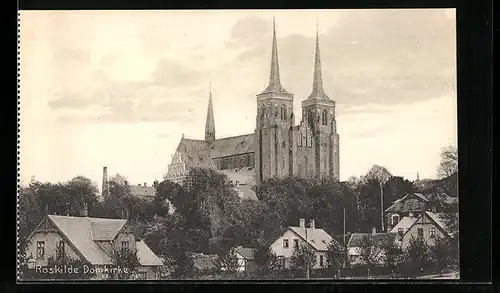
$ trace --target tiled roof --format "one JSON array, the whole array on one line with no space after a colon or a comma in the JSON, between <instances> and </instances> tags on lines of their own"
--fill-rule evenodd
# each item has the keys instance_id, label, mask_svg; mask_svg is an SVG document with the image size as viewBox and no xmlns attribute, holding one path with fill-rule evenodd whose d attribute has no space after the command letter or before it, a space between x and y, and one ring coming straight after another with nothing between
<instances>
[{"instance_id":1,"label":"tiled roof","mask_svg":"<svg viewBox=\"0 0 500 293\"><path fill-rule=\"evenodd\" d=\"M390 232L393 233L397 233L398 231L398 229L402 228L405 233L407 228L408 229L415 223L418 218L416 217L404 217L394 226Z\"/></svg>"},{"instance_id":2,"label":"tiled roof","mask_svg":"<svg viewBox=\"0 0 500 293\"><path fill-rule=\"evenodd\" d=\"M154 187L150 186L143 186L135 185L131 185L130 188L130 190L133 196L151 197L155 197L155 191Z\"/></svg>"},{"instance_id":3,"label":"tiled roof","mask_svg":"<svg viewBox=\"0 0 500 293\"><path fill-rule=\"evenodd\" d=\"M372 242L373 243L383 243L388 240L391 241L395 241L396 238L398 234L396 233L374 233L376 234L368 233L353 233L350 238L347 245L349 247L361 247L363 242L363 237L367 235Z\"/></svg>"},{"instance_id":4,"label":"tiled roof","mask_svg":"<svg viewBox=\"0 0 500 293\"><path fill-rule=\"evenodd\" d=\"M235 189L239 194L239 196L243 199L258 200L258 199L255 192L254 192L250 186L246 185L238 185L240 186L236 186Z\"/></svg>"},{"instance_id":5,"label":"tiled roof","mask_svg":"<svg viewBox=\"0 0 500 293\"><path fill-rule=\"evenodd\" d=\"M216 167L211 157L207 142L203 140L198 140L182 138L178 146L177 150L180 154L184 163L185 163L187 167L195 167L215 169Z\"/></svg>"},{"instance_id":6,"label":"tiled roof","mask_svg":"<svg viewBox=\"0 0 500 293\"><path fill-rule=\"evenodd\" d=\"M113 263L110 257L93 239L90 221L93 218L75 217L63 216L49 215L48 217L70 241L80 253L84 256L86 260L95 265L109 265Z\"/></svg>"},{"instance_id":7,"label":"tiled roof","mask_svg":"<svg viewBox=\"0 0 500 293\"><path fill-rule=\"evenodd\" d=\"M136 242L137 254L139 261L139 263L143 266L159 266L163 265L163 263L161 259L153 253L149 247L141 240Z\"/></svg>"},{"instance_id":8,"label":"tiled roof","mask_svg":"<svg viewBox=\"0 0 500 293\"><path fill-rule=\"evenodd\" d=\"M292 226L288 228L299 236L304 240L306 240L306 229L307 231L307 242L318 251L328 251L328 246L332 241L336 241L327 233L323 229L317 228L313 229L309 228L293 227Z\"/></svg>"},{"instance_id":9,"label":"tiled roof","mask_svg":"<svg viewBox=\"0 0 500 293\"><path fill-rule=\"evenodd\" d=\"M254 260L254 254L256 250L257 249L251 248L237 247L233 249L245 259L248 260Z\"/></svg>"},{"instance_id":10,"label":"tiled roof","mask_svg":"<svg viewBox=\"0 0 500 293\"><path fill-rule=\"evenodd\" d=\"M126 220L122 219L115 219L93 218L88 218L93 236L93 241L108 241L113 240L115 236L116 236L126 223ZM76 218L79 219L86 219L84 218Z\"/></svg>"},{"instance_id":11,"label":"tiled roof","mask_svg":"<svg viewBox=\"0 0 500 293\"><path fill-rule=\"evenodd\" d=\"M211 148L211 157L215 158L238 155L248 153L254 153L254 134L245 134L247 135L242 135L218 139L213 142Z\"/></svg>"}]
</instances>

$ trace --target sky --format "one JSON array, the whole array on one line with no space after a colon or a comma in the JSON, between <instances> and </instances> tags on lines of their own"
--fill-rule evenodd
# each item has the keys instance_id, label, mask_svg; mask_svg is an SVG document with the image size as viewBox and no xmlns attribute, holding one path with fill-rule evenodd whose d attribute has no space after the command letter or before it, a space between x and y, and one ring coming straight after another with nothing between
<instances>
[{"instance_id":1,"label":"sky","mask_svg":"<svg viewBox=\"0 0 500 293\"><path fill-rule=\"evenodd\" d=\"M301 101L307 98L312 88L316 27L319 31L324 89L330 98L336 101L337 128L340 138L340 180L362 175L374 164L385 166L392 174L414 180L418 171L420 178L436 178L442 146L457 145L456 39L455 9L419 9L397 10L381 10L153 11L20 11L20 180L26 184L34 176L38 181L49 182L67 181L80 174L101 185L103 166L108 166L108 175L121 174L132 184L149 183L162 178L181 137L203 139L210 84L212 93L217 138L252 133L255 127L256 95L264 90L269 80L273 16L276 23L281 82L285 89L294 94L294 113L301 118Z\"/></svg>"}]
</instances>

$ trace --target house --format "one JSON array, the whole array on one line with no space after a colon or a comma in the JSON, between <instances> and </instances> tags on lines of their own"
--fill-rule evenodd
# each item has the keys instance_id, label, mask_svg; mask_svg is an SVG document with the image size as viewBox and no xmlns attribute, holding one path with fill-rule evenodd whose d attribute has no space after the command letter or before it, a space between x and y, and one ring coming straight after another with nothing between
<instances>
[{"instance_id":1,"label":"house","mask_svg":"<svg viewBox=\"0 0 500 293\"><path fill-rule=\"evenodd\" d=\"M452 232L446 226L443 220L443 214L439 214L427 211L424 211L418 218L411 215L402 219L391 231L398 236L397 240L403 248L407 247L411 238L414 237L423 237L426 243L431 246L435 244L435 239L438 237L443 238L452 236Z\"/></svg>"},{"instance_id":2,"label":"house","mask_svg":"<svg viewBox=\"0 0 500 293\"><path fill-rule=\"evenodd\" d=\"M156 195L156 191L154 187L155 186L148 186L146 182L145 181L143 185L140 184L136 185L130 185L130 191L132 196L152 201L155 197Z\"/></svg>"},{"instance_id":3,"label":"house","mask_svg":"<svg viewBox=\"0 0 500 293\"><path fill-rule=\"evenodd\" d=\"M365 262L365 257L368 256L373 259L376 264L382 264L384 257L384 251L382 247L385 243L390 242L397 243L397 233L377 233L375 228L373 228L371 233L353 233L349 239L347 245L347 249L348 257L350 265L355 266L363 265ZM365 243L366 240L369 243Z\"/></svg>"},{"instance_id":4,"label":"house","mask_svg":"<svg viewBox=\"0 0 500 293\"><path fill-rule=\"evenodd\" d=\"M458 203L458 198L449 196L444 193L433 192L428 194L418 193L409 193L393 202L391 206L385 210L387 227L389 232L403 217L407 217L411 212L415 217L419 217L424 211L432 210L435 212L441 212L445 205L454 204Z\"/></svg>"},{"instance_id":5,"label":"house","mask_svg":"<svg viewBox=\"0 0 500 293\"><path fill-rule=\"evenodd\" d=\"M328 250L328 244L333 243L340 246L329 234L322 229L315 227L315 221L311 219L309 228L305 227L305 219L299 219L299 226L297 227L290 226L270 247L273 252L282 260L286 268L289 264L289 260L295 249L301 245L306 245L312 249L316 256L316 262L312 269L327 267L326 255Z\"/></svg>"},{"instance_id":6,"label":"house","mask_svg":"<svg viewBox=\"0 0 500 293\"><path fill-rule=\"evenodd\" d=\"M258 266L256 265L254 256L256 249L252 248L245 248L241 246L237 246L236 248L233 248L233 252L237 258L238 260L238 271L241 272L250 272L255 270Z\"/></svg>"},{"instance_id":7,"label":"house","mask_svg":"<svg viewBox=\"0 0 500 293\"><path fill-rule=\"evenodd\" d=\"M117 251L137 251L137 256L140 264L133 278L146 279L158 279L158 272L163 265L161 261L142 240L138 241L133 233L128 229L127 220L84 217L79 217L52 215L47 215L28 237L26 255L36 262L36 267L44 267L49 265L49 258L61 255L88 263L88 268L94 268L96 273L95 279L107 279L108 275L105 269L110 269L116 265L112 255Z\"/></svg>"},{"instance_id":8,"label":"house","mask_svg":"<svg viewBox=\"0 0 500 293\"><path fill-rule=\"evenodd\" d=\"M236 191L240 199L245 200L257 200L256 193L252 190L252 186L254 183L254 173L253 168L247 167L240 168L226 170L222 170L221 173L225 174L229 178L230 182L234 184Z\"/></svg>"}]
</instances>

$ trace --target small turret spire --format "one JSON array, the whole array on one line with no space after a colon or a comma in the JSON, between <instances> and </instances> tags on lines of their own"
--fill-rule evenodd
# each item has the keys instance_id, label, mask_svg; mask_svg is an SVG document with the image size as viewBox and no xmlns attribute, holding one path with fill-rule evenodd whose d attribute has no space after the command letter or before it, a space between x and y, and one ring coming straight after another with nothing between
<instances>
[{"instance_id":1,"label":"small turret spire","mask_svg":"<svg viewBox=\"0 0 500 293\"><path fill-rule=\"evenodd\" d=\"M210 142L214 140L215 140L215 125L213 109L212 95L211 86L211 81L209 87L210 87L209 94L209 101L208 105L206 122L205 129L205 140Z\"/></svg>"},{"instance_id":2,"label":"small turret spire","mask_svg":"<svg viewBox=\"0 0 500 293\"><path fill-rule=\"evenodd\" d=\"M315 62L314 69L313 86L312 91L308 99L329 99L329 98L324 91L323 86L322 77L321 60L320 56L319 35L319 25L317 21L316 27L317 25L316 40L316 45Z\"/></svg>"},{"instance_id":3,"label":"small turret spire","mask_svg":"<svg viewBox=\"0 0 500 293\"><path fill-rule=\"evenodd\" d=\"M270 79L269 84L266 89L261 94L270 93L288 93L282 86L280 82L279 65L278 53L277 49L276 30L275 19L273 16L273 30L272 53L271 60Z\"/></svg>"},{"instance_id":4,"label":"small turret spire","mask_svg":"<svg viewBox=\"0 0 500 293\"><path fill-rule=\"evenodd\" d=\"M416 181L420 181L419 175L419 171L417 169L417 172Z\"/></svg>"}]
</instances>

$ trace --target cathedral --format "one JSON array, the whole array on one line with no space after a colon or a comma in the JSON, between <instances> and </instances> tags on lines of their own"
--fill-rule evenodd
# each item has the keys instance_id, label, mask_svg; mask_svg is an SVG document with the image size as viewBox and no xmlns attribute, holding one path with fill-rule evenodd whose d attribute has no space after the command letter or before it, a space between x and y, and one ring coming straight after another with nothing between
<instances>
[{"instance_id":1,"label":"cathedral","mask_svg":"<svg viewBox=\"0 0 500 293\"><path fill-rule=\"evenodd\" d=\"M185 181L190 168L196 167L216 169L226 174L235 185L252 185L274 177L298 176L303 178L326 177L339 180L339 137L337 130L335 111L335 101L328 97L323 88L320 53L319 38L317 32L313 81L310 95L302 101L302 113L299 124L295 123L296 118L293 108L294 96L283 87L280 80L279 64L275 25L273 21L273 35L269 83L265 90L256 95L257 109L255 131L249 134L217 139L211 90L209 97L204 140L186 138L182 137L169 165L165 179L180 183Z\"/></svg>"}]
</instances>

